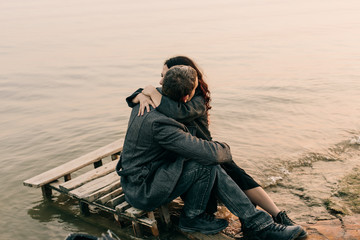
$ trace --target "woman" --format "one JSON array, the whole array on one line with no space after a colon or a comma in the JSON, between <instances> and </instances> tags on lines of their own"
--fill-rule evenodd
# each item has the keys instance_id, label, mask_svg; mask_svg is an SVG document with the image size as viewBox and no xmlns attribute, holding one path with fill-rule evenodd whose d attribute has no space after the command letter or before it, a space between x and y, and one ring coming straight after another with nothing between
<instances>
[{"instance_id":1,"label":"woman","mask_svg":"<svg viewBox=\"0 0 360 240\"><path fill-rule=\"evenodd\" d=\"M176 56L165 61L161 75L160 85L162 85L163 78L169 68L178 65L184 65L193 67L197 73L199 83L194 96L189 102L183 103L176 102L167 97L162 95L156 88L150 85L143 89L139 89L126 99L130 107L140 103L139 116L143 115L144 111L149 111L151 106L167 116L185 124L194 135L205 140L211 140L212 138L209 129L209 116L208 112L211 108L210 104L211 98L208 86L204 80L203 74L193 60L184 56ZM260 185L242 169L232 162L222 164L220 165L245 193L254 205L257 205L272 215L275 222L285 225L294 225L294 223L287 215L285 211L280 211L279 209ZM213 215L217 210L216 198L210 198L206 213Z\"/></svg>"}]
</instances>

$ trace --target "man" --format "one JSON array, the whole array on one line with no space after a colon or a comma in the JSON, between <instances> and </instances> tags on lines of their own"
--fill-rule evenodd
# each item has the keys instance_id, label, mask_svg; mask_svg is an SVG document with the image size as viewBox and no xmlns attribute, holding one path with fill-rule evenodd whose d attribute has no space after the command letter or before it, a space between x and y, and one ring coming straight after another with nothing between
<instances>
[{"instance_id":1,"label":"man","mask_svg":"<svg viewBox=\"0 0 360 240\"><path fill-rule=\"evenodd\" d=\"M286 240L295 239L305 231L299 226L286 227L281 225L274 224L272 218L266 213L255 208L248 198L226 173L216 164L224 162L231 161L232 158L228 144L195 138L184 125L166 116L155 110L146 113L141 117L137 117L139 106L135 106L132 111L121 157L117 169L120 176L126 199L131 205L137 208L149 211L171 201L181 195L184 200L184 207L180 219L179 227L184 231L198 231L208 234L219 232L227 226L227 221L220 219L208 218L204 213L211 190L214 189L217 196L233 214L239 217L243 224L245 235L252 239L269 239ZM170 69L164 76L163 93L174 100L186 102L192 98L198 83L195 70L187 66L178 66Z\"/></svg>"}]
</instances>

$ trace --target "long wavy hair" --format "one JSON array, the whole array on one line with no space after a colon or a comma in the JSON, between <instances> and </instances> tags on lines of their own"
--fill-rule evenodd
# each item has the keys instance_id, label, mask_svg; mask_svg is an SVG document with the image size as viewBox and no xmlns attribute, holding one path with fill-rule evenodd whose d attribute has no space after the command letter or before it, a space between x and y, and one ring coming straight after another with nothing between
<instances>
[{"instance_id":1,"label":"long wavy hair","mask_svg":"<svg viewBox=\"0 0 360 240\"><path fill-rule=\"evenodd\" d=\"M185 56L177 56L175 57L169 58L169 59L165 61L164 65L165 65L169 68L170 68L177 65L183 65L190 66L196 70L198 78L198 83L199 81L198 87L200 90L204 98L207 112L211 109L210 103L211 99L210 92L208 86L209 85L205 82L204 77L202 72L197 65L193 60Z\"/></svg>"}]
</instances>

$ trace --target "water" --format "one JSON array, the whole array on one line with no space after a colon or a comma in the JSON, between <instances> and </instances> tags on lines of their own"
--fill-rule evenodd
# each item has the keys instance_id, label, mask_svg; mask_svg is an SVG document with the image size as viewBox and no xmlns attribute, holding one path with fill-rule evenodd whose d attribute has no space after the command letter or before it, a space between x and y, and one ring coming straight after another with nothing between
<instances>
[{"instance_id":1,"label":"water","mask_svg":"<svg viewBox=\"0 0 360 240\"><path fill-rule=\"evenodd\" d=\"M123 99L136 88L150 84L158 85L163 61L169 57L180 54L187 55L195 59L205 72L212 93L211 128L214 139L229 142L235 161L255 177L268 191L280 208L290 210L294 219L303 222L332 217L322 203L335 191L339 180L359 166L360 153L358 145L352 140L360 135L360 69L360 19L358 15L360 4L354 0L344 2L315 0L311 1L190 1L172 2L163 0L127 2L115 1L81 0L75 1L16 0L0 2L0 70L0 113L1 151L0 239L63 239L69 232L78 231L99 234L105 229L76 218L53 205L44 203L39 190L21 186L24 180L124 136L130 110Z\"/></svg>"}]
</instances>

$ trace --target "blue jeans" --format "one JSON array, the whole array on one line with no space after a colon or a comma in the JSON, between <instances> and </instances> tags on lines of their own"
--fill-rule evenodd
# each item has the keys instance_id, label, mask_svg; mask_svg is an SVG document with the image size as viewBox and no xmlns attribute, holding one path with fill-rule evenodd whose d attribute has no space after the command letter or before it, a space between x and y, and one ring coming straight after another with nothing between
<instances>
[{"instance_id":1,"label":"blue jeans","mask_svg":"<svg viewBox=\"0 0 360 240\"><path fill-rule=\"evenodd\" d=\"M185 161L182 173L173 191L169 197L167 202L170 202L177 197L181 196L184 201L183 213L188 217L192 218L197 216L205 211L216 176L214 166L205 166L200 164L193 160Z\"/></svg>"},{"instance_id":2,"label":"blue jeans","mask_svg":"<svg viewBox=\"0 0 360 240\"><path fill-rule=\"evenodd\" d=\"M257 209L255 207L245 194L240 188L232 179L219 165L207 166L202 165L192 160L185 162L182 174L174 190L168 200L168 203L179 196L182 196L184 201L184 206L183 211L186 216L192 218L204 212L206 208L212 189L221 202L235 215L240 219L245 228L257 231L262 229L273 223L272 217L265 212Z\"/></svg>"},{"instance_id":3,"label":"blue jeans","mask_svg":"<svg viewBox=\"0 0 360 240\"><path fill-rule=\"evenodd\" d=\"M273 223L272 217L267 213L261 210L256 209L255 207L245 194L240 188L224 170L218 165L213 167L215 171L216 177L214 185L214 191L216 195L223 204L235 215L240 219L245 228L250 229L257 231L263 229L269 225Z\"/></svg>"}]
</instances>

